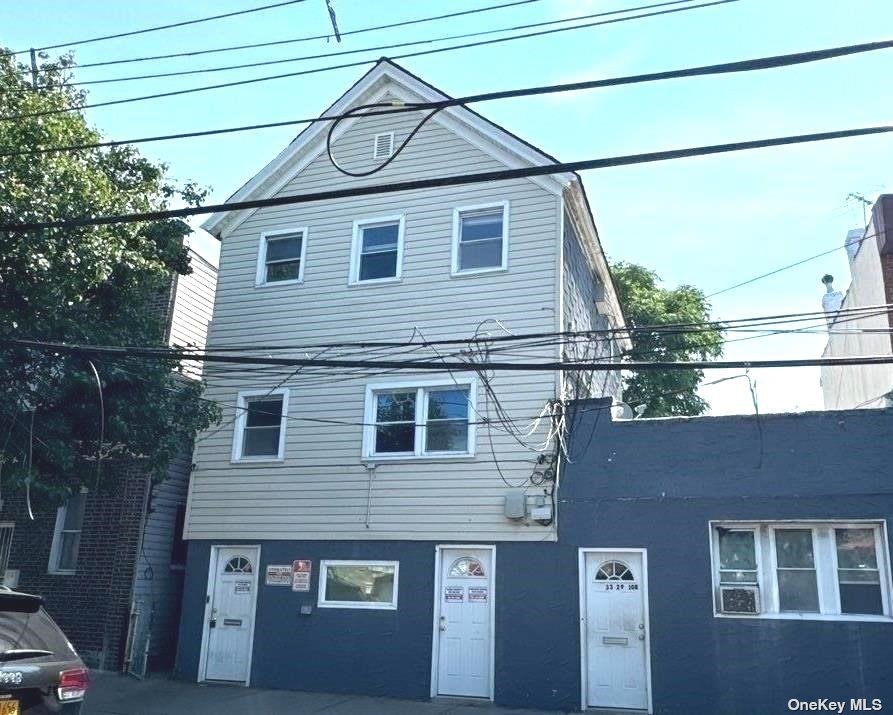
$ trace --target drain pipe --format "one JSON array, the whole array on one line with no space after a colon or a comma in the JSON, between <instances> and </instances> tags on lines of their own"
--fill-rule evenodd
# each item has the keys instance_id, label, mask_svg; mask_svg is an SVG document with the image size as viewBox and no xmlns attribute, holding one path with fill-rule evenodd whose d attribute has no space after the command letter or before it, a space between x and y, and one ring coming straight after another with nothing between
<instances>
[{"instance_id":1,"label":"drain pipe","mask_svg":"<svg viewBox=\"0 0 893 715\"><path fill-rule=\"evenodd\" d=\"M374 478L377 465L373 463L365 465L368 473L368 484L367 499L365 519L365 528L370 529L372 495Z\"/></svg>"}]
</instances>

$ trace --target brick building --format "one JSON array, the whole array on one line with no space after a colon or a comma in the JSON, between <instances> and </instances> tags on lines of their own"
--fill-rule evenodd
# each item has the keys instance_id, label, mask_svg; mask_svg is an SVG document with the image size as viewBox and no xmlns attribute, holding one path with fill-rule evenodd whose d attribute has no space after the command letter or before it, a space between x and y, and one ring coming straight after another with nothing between
<instances>
[{"instance_id":1,"label":"brick building","mask_svg":"<svg viewBox=\"0 0 893 715\"><path fill-rule=\"evenodd\" d=\"M137 460L104 460L103 470L114 475L110 492L76 495L63 506L35 501L32 505L34 520L29 517L27 504L22 494L8 494L0 503L0 566L6 584L43 595L48 609L89 666L102 669L128 669L139 674L148 670L165 670L172 666L176 643L185 556L182 539L182 526L192 453L184 453L170 463L166 479L152 486L150 477ZM168 342L173 345L204 344L213 305L217 268L190 250L192 273L184 276L175 275L152 308L164 315ZM185 373L192 380L200 376L197 366L186 365Z\"/></svg>"}]
</instances>

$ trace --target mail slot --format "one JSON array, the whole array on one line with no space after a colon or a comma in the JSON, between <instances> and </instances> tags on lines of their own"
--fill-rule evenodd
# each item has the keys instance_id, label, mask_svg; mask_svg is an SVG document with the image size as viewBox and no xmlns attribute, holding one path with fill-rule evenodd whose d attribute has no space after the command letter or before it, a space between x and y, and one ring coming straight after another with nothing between
<instances>
[{"instance_id":1,"label":"mail slot","mask_svg":"<svg viewBox=\"0 0 893 715\"><path fill-rule=\"evenodd\" d=\"M223 619L223 626L242 626L242 620L240 619Z\"/></svg>"},{"instance_id":2,"label":"mail slot","mask_svg":"<svg viewBox=\"0 0 893 715\"><path fill-rule=\"evenodd\" d=\"M628 637L619 637L603 636L602 641L604 645L628 645Z\"/></svg>"}]
</instances>

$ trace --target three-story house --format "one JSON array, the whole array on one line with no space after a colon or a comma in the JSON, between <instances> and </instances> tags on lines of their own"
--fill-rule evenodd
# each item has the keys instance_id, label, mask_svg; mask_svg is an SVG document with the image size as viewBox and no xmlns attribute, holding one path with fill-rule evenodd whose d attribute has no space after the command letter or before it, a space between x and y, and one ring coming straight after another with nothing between
<instances>
[{"instance_id":1,"label":"three-story house","mask_svg":"<svg viewBox=\"0 0 893 715\"><path fill-rule=\"evenodd\" d=\"M188 561L177 668L181 677L280 688L365 693L414 698L443 695L499 699L500 671L516 655L500 651L500 629L518 629L549 605L525 602L523 582L538 578L536 564L557 537L557 455L563 397L620 395L616 371L566 377L551 371L489 371L477 366L484 361L552 362L565 357L609 359L627 347L623 317L579 176L561 174L217 213L204 226L222 241L219 281L208 349L248 349L255 355L465 362L468 370L349 369L207 366L207 397L224 405L224 423L198 439L186 518ZM234 201L552 163L557 160L464 106L438 111L384 169L357 177L386 163L425 115L422 111L351 117L333 129L331 158L325 146L331 121L315 121L232 197ZM390 61L382 60L323 113L329 117L362 105L438 101L447 96ZM569 331L600 331L587 341L558 339Z\"/></svg>"}]
</instances>

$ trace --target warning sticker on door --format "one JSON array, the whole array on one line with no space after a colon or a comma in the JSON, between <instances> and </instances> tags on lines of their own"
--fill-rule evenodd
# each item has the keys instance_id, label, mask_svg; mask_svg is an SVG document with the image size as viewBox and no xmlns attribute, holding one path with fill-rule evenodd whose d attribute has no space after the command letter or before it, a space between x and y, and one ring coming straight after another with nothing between
<instances>
[{"instance_id":1,"label":"warning sticker on door","mask_svg":"<svg viewBox=\"0 0 893 715\"><path fill-rule=\"evenodd\" d=\"M444 602L464 602L465 588L462 586L446 586L444 592Z\"/></svg>"},{"instance_id":2,"label":"warning sticker on door","mask_svg":"<svg viewBox=\"0 0 893 715\"><path fill-rule=\"evenodd\" d=\"M236 581L234 585L234 590L235 594L245 594L250 593L251 587L251 581Z\"/></svg>"},{"instance_id":3,"label":"warning sticker on door","mask_svg":"<svg viewBox=\"0 0 893 715\"><path fill-rule=\"evenodd\" d=\"M468 587L468 601L471 602L484 603L488 602L488 587Z\"/></svg>"}]
</instances>

